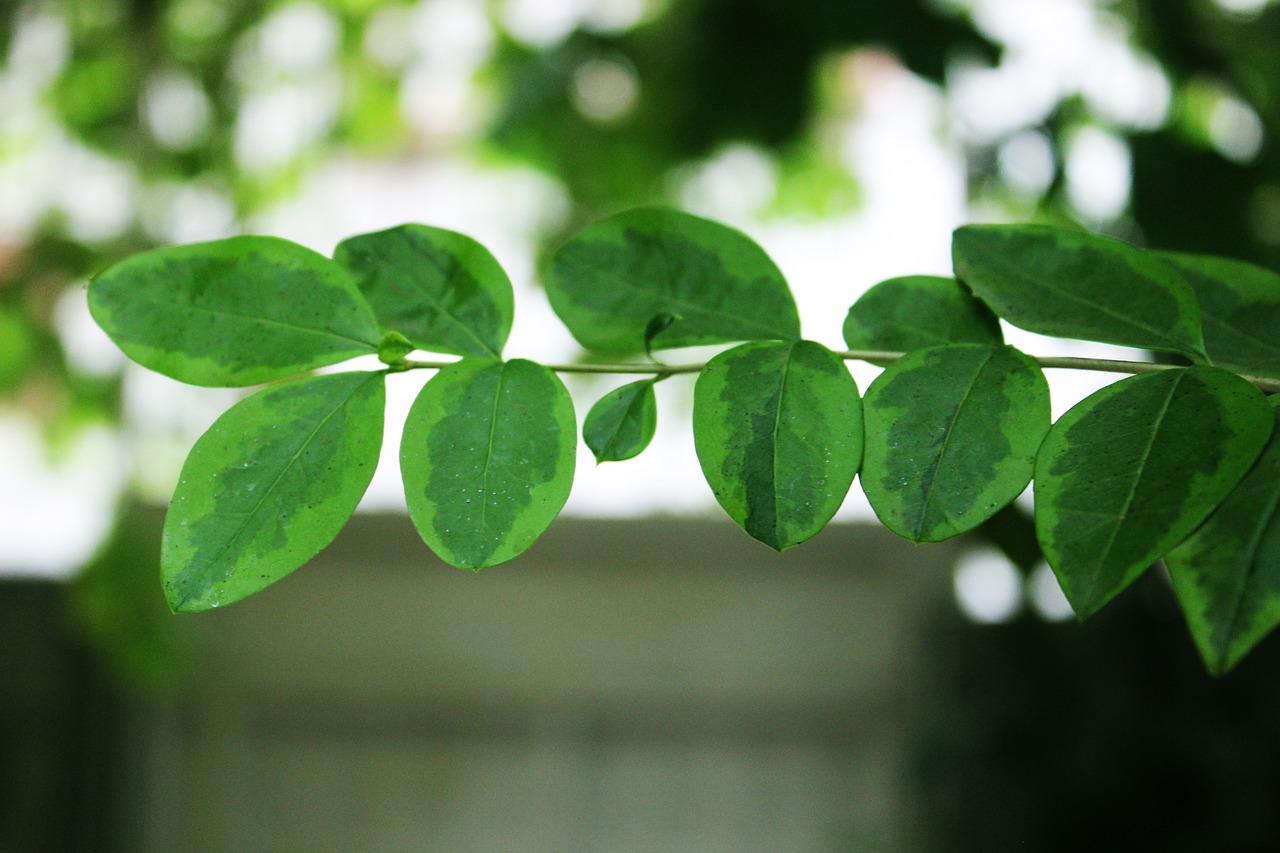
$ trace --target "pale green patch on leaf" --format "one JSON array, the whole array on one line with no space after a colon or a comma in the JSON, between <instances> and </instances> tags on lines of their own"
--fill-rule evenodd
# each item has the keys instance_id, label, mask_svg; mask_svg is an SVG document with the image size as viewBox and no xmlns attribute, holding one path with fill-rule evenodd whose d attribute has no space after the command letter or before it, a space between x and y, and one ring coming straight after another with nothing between
<instances>
[{"instance_id":1,"label":"pale green patch on leaf","mask_svg":"<svg viewBox=\"0 0 1280 853\"><path fill-rule=\"evenodd\" d=\"M466 358L445 368L425 384L407 416L401 447L401 466L409 515L426 544L445 561L460 568L479 569L508 561L526 550L551 524L569 496L575 467L576 426L571 399L560 380L547 368L526 360L503 362L486 358Z\"/></svg>"},{"instance_id":2,"label":"pale green patch on leaf","mask_svg":"<svg viewBox=\"0 0 1280 853\"><path fill-rule=\"evenodd\" d=\"M841 360L816 342L749 342L712 358L699 375L695 389L693 424L696 450L705 478L728 515L754 538L780 551L801 543L818 533L836 512L850 488L862 457L862 406L855 383Z\"/></svg>"},{"instance_id":3,"label":"pale green patch on leaf","mask_svg":"<svg viewBox=\"0 0 1280 853\"><path fill-rule=\"evenodd\" d=\"M954 343L1001 344L1003 339L998 320L991 311L953 278L917 275L888 279L867 290L851 307L844 322L843 335L846 345L853 350L872 350L904 352L920 348Z\"/></svg>"},{"instance_id":4,"label":"pale green patch on leaf","mask_svg":"<svg viewBox=\"0 0 1280 853\"><path fill-rule=\"evenodd\" d=\"M1012 347L958 344L914 350L890 366L870 386L864 400L866 445L860 480L871 504L886 528L915 542L937 542L971 530L1014 500L1030 483L1037 451L1050 423L1049 388L1041 370L1033 360Z\"/></svg>"},{"instance_id":5,"label":"pale green patch on leaf","mask_svg":"<svg viewBox=\"0 0 1280 853\"><path fill-rule=\"evenodd\" d=\"M796 340L801 336L797 309L784 277L766 253L745 234L724 225L674 210L652 208L626 211L578 233L554 253L545 283L553 309L576 339L589 350L611 353L633 353L698 345L767 339ZM662 330L652 331L651 322L665 314L674 320Z\"/></svg>"},{"instance_id":6,"label":"pale green patch on leaf","mask_svg":"<svg viewBox=\"0 0 1280 853\"><path fill-rule=\"evenodd\" d=\"M500 355L512 325L514 306L511 282L498 262L484 246L469 237L452 231L415 224L407 224L378 232L351 237L338 245L334 259L349 270L376 313L381 328L401 332L417 349L461 355Z\"/></svg>"},{"instance_id":7,"label":"pale green patch on leaf","mask_svg":"<svg viewBox=\"0 0 1280 853\"><path fill-rule=\"evenodd\" d=\"M161 570L165 594L173 611L198 611L232 603L268 586L293 571L326 547L343 527L366 490L377 464L382 440L385 391L382 373L352 372L311 377L270 386L233 405L197 441L185 463L164 524Z\"/></svg>"},{"instance_id":8,"label":"pale green patch on leaf","mask_svg":"<svg viewBox=\"0 0 1280 853\"><path fill-rule=\"evenodd\" d=\"M998 315L1014 325L1038 333L1183 354L1197 360L1205 360L1200 310L1192 291L1180 275L1156 257L1124 242L1091 234L1034 225L972 225L958 228L953 235L953 261L957 276Z\"/></svg>"},{"instance_id":9,"label":"pale green patch on leaf","mask_svg":"<svg viewBox=\"0 0 1280 853\"><path fill-rule=\"evenodd\" d=\"M653 378L627 384L609 392L592 407L584 420L583 431L584 441L599 463L609 461L621 461L635 457L649 445L656 431L657 410Z\"/></svg>"},{"instance_id":10,"label":"pale green patch on leaf","mask_svg":"<svg viewBox=\"0 0 1280 853\"><path fill-rule=\"evenodd\" d=\"M1277 424L1264 451L1252 468L1201 527L1165 557L1172 584L1194 640L1208 670L1217 676L1228 672L1280 623L1280 396L1271 398Z\"/></svg>"},{"instance_id":11,"label":"pale green patch on leaf","mask_svg":"<svg viewBox=\"0 0 1280 853\"><path fill-rule=\"evenodd\" d=\"M1182 274L1195 292L1203 317L1205 349L1215 365L1244 373L1280 379L1280 274L1243 261L1207 256L1171 253L1155 253L1157 257L1169 264Z\"/></svg>"},{"instance_id":12,"label":"pale green patch on leaf","mask_svg":"<svg viewBox=\"0 0 1280 853\"><path fill-rule=\"evenodd\" d=\"M1208 366L1134 376L1103 388L1072 408L1050 430L1038 455L1035 472L1035 520L1039 542L1075 612L1083 619L1095 612L1187 536L1220 504L1257 458L1271 433L1274 417L1259 390L1233 374Z\"/></svg>"},{"instance_id":13,"label":"pale green patch on leaf","mask_svg":"<svg viewBox=\"0 0 1280 853\"><path fill-rule=\"evenodd\" d=\"M128 356L145 367L184 382L204 386L244 386L266 382L377 351L380 335L374 315L345 270L326 257L284 239L246 235L223 240L158 249L132 256L95 276L87 293L93 318Z\"/></svg>"}]
</instances>

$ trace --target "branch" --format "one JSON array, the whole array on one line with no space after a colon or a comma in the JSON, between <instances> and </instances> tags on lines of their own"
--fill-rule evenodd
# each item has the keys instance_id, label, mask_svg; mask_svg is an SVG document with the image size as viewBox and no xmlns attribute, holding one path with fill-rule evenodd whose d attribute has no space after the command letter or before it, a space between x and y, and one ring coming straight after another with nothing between
<instances>
[{"instance_id":1,"label":"branch","mask_svg":"<svg viewBox=\"0 0 1280 853\"><path fill-rule=\"evenodd\" d=\"M557 373L654 375L659 377L699 373L705 364L585 363L580 364L544 365ZM1030 355L1042 368L1087 370L1127 374L1145 374L1180 368L1176 365L1146 362L1070 357L1051 357ZM866 362L878 366L885 367L904 356L904 352L862 350L836 351L836 355L845 360ZM1267 393L1280 393L1280 379L1240 374L1242 378ZM418 369L440 369L454 362L405 360L399 367L403 370Z\"/></svg>"}]
</instances>

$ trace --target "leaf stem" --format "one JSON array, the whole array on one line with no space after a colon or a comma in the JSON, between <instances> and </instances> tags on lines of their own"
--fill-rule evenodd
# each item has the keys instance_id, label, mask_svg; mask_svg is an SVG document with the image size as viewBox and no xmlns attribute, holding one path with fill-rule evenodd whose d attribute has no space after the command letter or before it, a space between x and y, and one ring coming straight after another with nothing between
<instances>
[{"instance_id":1,"label":"leaf stem","mask_svg":"<svg viewBox=\"0 0 1280 853\"><path fill-rule=\"evenodd\" d=\"M661 378L681 374L699 373L705 364L584 363L580 364L544 365L549 369L558 373L603 374L628 374L651 375ZM1031 356L1042 368L1086 370L1128 374L1153 373L1171 369L1179 369L1178 365L1092 358ZM903 356L904 352L864 350L834 351L841 359L849 361L862 361L882 367L887 366ZM1242 378L1267 393L1280 393L1280 379L1240 374ZM402 369L440 369L454 362L446 361L427 361L405 360Z\"/></svg>"}]
</instances>

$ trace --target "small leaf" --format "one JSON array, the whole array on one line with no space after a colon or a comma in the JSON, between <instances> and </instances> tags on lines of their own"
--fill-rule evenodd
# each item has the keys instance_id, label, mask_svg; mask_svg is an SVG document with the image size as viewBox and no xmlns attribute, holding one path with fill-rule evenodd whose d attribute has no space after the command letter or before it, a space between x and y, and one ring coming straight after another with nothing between
<instances>
[{"instance_id":1,"label":"small leaf","mask_svg":"<svg viewBox=\"0 0 1280 853\"><path fill-rule=\"evenodd\" d=\"M1120 241L1084 233L1033 225L975 225L958 228L953 235L953 259L957 276L999 316L1016 326L1037 333L1183 354L1200 361L1205 359L1199 308L1188 284L1162 260Z\"/></svg>"},{"instance_id":2,"label":"small leaf","mask_svg":"<svg viewBox=\"0 0 1280 853\"><path fill-rule=\"evenodd\" d=\"M159 249L135 255L101 272L90 284L88 298L93 318L128 356L144 366L181 381L201 386L242 386L262 383L378 351L379 333L374 315L345 271L330 259L288 241L271 237L247 236Z\"/></svg>"},{"instance_id":3,"label":"small leaf","mask_svg":"<svg viewBox=\"0 0 1280 853\"><path fill-rule=\"evenodd\" d=\"M552 258L545 285L554 311L586 349L610 353L633 353L645 350L645 336L654 318L666 313L679 318L653 342L661 349L765 339L798 340L799 322L796 306L782 274L766 253L747 236L729 227L674 210L650 208L626 211L578 233L559 249Z\"/></svg>"},{"instance_id":4,"label":"small leaf","mask_svg":"<svg viewBox=\"0 0 1280 853\"><path fill-rule=\"evenodd\" d=\"M1257 458L1272 431L1272 413L1262 393L1239 377L1216 368L1193 367L1131 377L1101 389L1071 409L1050 430L1038 454L1035 472L1035 508L1037 534L1046 556L1075 612L1082 618L1091 615L1191 533L1226 496Z\"/></svg>"},{"instance_id":5,"label":"small leaf","mask_svg":"<svg viewBox=\"0 0 1280 853\"><path fill-rule=\"evenodd\" d=\"M511 281L486 247L460 233L416 224L407 224L386 230L352 237L337 245L335 260L349 270L376 313L380 327L401 332L417 349L462 355L500 355L511 328L514 308Z\"/></svg>"},{"instance_id":6,"label":"small leaf","mask_svg":"<svg viewBox=\"0 0 1280 853\"><path fill-rule=\"evenodd\" d=\"M554 520L570 494L575 464L576 427L571 399L560 380L547 368L526 360L503 362L486 358L466 358L441 370L423 388L407 416L401 448L401 465L409 513L422 538L442 559L457 567L477 569L504 563L526 550Z\"/></svg>"},{"instance_id":7,"label":"small leaf","mask_svg":"<svg viewBox=\"0 0 1280 853\"><path fill-rule=\"evenodd\" d=\"M1170 253L1154 253L1157 257L1174 267L1188 281L1195 293L1203 316L1205 348L1214 364L1243 373L1280 378L1280 283L1280 274L1242 261L1206 256Z\"/></svg>"},{"instance_id":8,"label":"small leaf","mask_svg":"<svg viewBox=\"0 0 1280 853\"><path fill-rule=\"evenodd\" d=\"M198 611L237 601L270 585L305 563L331 542L344 525L367 488L377 464L382 439L385 392L382 373L352 372L311 377L270 386L239 402L222 415L196 443L186 461L165 522L160 567L166 596L173 611Z\"/></svg>"},{"instance_id":9,"label":"small leaf","mask_svg":"<svg viewBox=\"0 0 1280 853\"><path fill-rule=\"evenodd\" d=\"M747 343L715 356L703 369L695 387L693 424L696 450L704 475L724 510L750 535L779 551L801 543L820 531L840 507L857 471L862 451L862 410L857 388L842 360L817 343L802 341Z\"/></svg>"},{"instance_id":10,"label":"small leaf","mask_svg":"<svg viewBox=\"0 0 1280 853\"><path fill-rule=\"evenodd\" d=\"M677 320L682 318L666 312L662 312L654 316L646 326L644 337L644 353L652 360L653 341L656 336L667 329Z\"/></svg>"},{"instance_id":11,"label":"small leaf","mask_svg":"<svg viewBox=\"0 0 1280 853\"><path fill-rule=\"evenodd\" d=\"M865 398L866 447L861 476L863 487L880 520L894 533L917 542L937 542L971 530L1014 500L1031 481L1036 453L1050 424L1049 388L1039 365L1013 347L956 344L915 350L890 366L870 385Z\"/></svg>"},{"instance_id":12,"label":"small leaf","mask_svg":"<svg viewBox=\"0 0 1280 853\"><path fill-rule=\"evenodd\" d=\"M621 461L635 457L648 446L655 433L657 412L653 378L628 384L609 392L592 407L584 420L583 437L599 463L609 461Z\"/></svg>"},{"instance_id":13,"label":"small leaf","mask_svg":"<svg viewBox=\"0 0 1280 853\"><path fill-rule=\"evenodd\" d=\"M905 276L886 280L870 288L850 308L843 327L844 341L850 349L904 352L920 348L955 343L1000 344L1003 340L998 320L992 312L954 279L931 276Z\"/></svg>"},{"instance_id":14,"label":"small leaf","mask_svg":"<svg viewBox=\"0 0 1280 853\"><path fill-rule=\"evenodd\" d=\"M1172 584L1202 658L1211 674L1222 675L1231 669L1280 622L1280 396L1271 398L1277 424L1263 453L1253 467L1200 528L1165 557Z\"/></svg>"},{"instance_id":15,"label":"small leaf","mask_svg":"<svg viewBox=\"0 0 1280 853\"><path fill-rule=\"evenodd\" d=\"M381 362L388 365L397 365L416 349L401 333L393 331L387 331L382 334L378 349L378 357Z\"/></svg>"}]
</instances>

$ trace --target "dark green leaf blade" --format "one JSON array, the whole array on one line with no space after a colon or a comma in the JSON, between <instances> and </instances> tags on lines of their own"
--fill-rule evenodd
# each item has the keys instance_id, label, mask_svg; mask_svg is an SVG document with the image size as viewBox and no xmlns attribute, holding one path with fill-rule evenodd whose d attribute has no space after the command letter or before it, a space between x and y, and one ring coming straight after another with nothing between
<instances>
[{"instance_id":1,"label":"dark green leaf blade","mask_svg":"<svg viewBox=\"0 0 1280 853\"><path fill-rule=\"evenodd\" d=\"M1184 354L1196 360L1205 360L1199 307L1189 286L1168 265L1148 253L1121 241L1090 234L1034 225L972 225L958 228L953 235L953 259L956 275L998 315L1014 325L1036 333Z\"/></svg>"},{"instance_id":2,"label":"dark green leaf blade","mask_svg":"<svg viewBox=\"0 0 1280 853\"><path fill-rule=\"evenodd\" d=\"M1091 615L1192 532L1225 497L1258 457L1272 430L1272 413L1260 391L1233 374L1208 366L1134 376L1103 388L1072 408L1051 428L1039 452L1035 472L1035 509L1037 534L1045 554L1076 614L1082 618Z\"/></svg>"},{"instance_id":3,"label":"dark green leaf blade","mask_svg":"<svg viewBox=\"0 0 1280 853\"><path fill-rule=\"evenodd\" d=\"M441 559L461 568L479 569L505 562L525 551L551 524L569 496L575 467L576 426L571 399L560 380L547 368L526 360L503 362L486 358L466 358L442 370L423 387L407 416L401 449L401 465L409 514L423 539Z\"/></svg>"},{"instance_id":4,"label":"dark green leaf blade","mask_svg":"<svg viewBox=\"0 0 1280 853\"><path fill-rule=\"evenodd\" d=\"M512 324L514 307L512 286L504 270L490 252L477 241L453 231L416 224L406 224L382 231L352 237L337 245L334 260L349 270L376 314L382 329L401 333L419 349L462 355L500 356Z\"/></svg>"},{"instance_id":5,"label":"dark green leaf blade","mask_svg":"<svg viewBox=\"0 0 1280 853\"><path fill-rule=\"evenodd\" d=\"M719 354L704 367L695 386L693 424L696 451L705 477L727 514L754 538L780 551L801 543L819 532L836 512L850 488L861 459L863 439L862 406L855 383L841 360L818 343L750 342Z\"/></svg>"},{"instance_id":6,"label":"dark green leaf blade","mask_svg":"<svg viewBox=\"0 0 1280 853\"><path fill-rule=\"evenodd\" d=\"M186 461L164 524L161 565L165 594L173 611L198 611L234 602L262 589L293 571L329 544L345 524L367 488L377 464L383 433L385 385L382 373L352 372L311 377L270 386L244 399L225 412L196 443Z\"/></svg>"},{"instance_id":7,"label":"dark green leaf blade","mask_svg":"<svg viewBox=\"0 0 1280 853\"><path fill-rule=\"evenodd\" d=\"M903 352L925 347L955 343L1002 344L1003 338L996 315L953 278L917 275L892 278L875 285L864 293L849 310L843 328L844 343L852 350L873 350Z\"/></svg>"},{"instance_id":8,"label":"dark green leaf blade","mask_svg":"<svg viewBox=\"0 0 1280 853\"><path fill-rule=\"evenodd\" d=\"M727 226L674 210L651 208L626 211L576 234L553 255L545 284L552 307L576 339L587 349L609 353L636 353L646 351L646 332L655 316L670 315L674 321L652 337L652 350L760 339L796 340L800 337L798 311L784 277L766 253L747 236Z\"/></svg>"},{"instance_id":9,"label":"dark green leaf blade","mask_svg":"<svg viewBox=\"0 0 1280 853\"><path fill-rule=\"evenodd\" d=\"M1242 261L1217 257L1163 252L1154 254L1181 273L1195 292L1203 317L1205 348L1214 364L1243 373L1280 378L1280 274Z\"/></svg>"},{"instance_id":10,"label":"dark green leaf blade","mask_svg":"<svg viewBox=\"0 0 1280 853\"><path fill-rule=\"evenodd\" d=\"M866 445L860 480L871 504L886 528L915 542L937 542L971 530L1014 500L1030 483L1036 454L1050 424L1049 388L1041 370L1033 360L1012 347L958 344L914 350L890 366L871 385L864 400Z\"/></svg>"},{"instance_id":11,"label":"dark green leaf blade","mask_svg":"<svg viewBox=\"0 0 1280 853\"><path fill-rule=\"evenodd\" d=\"M1277 424L1265 449L1253 467L1214 512L1187 540L1165 556L1173 587L1197 647L1210 673L1220 676L1231 669L1280 622L1280 396L1271 398Z\"/></svg>"},{"instance_id":12,"label":"dark green leaf blade","mask_svg":"<svg viewBox=\"0 0 1280 853\"><path fill-rule=\"evenodd\" d=\"M244 235L223 240L164 248L137 254L101 272L90 284L88 298L94 319L129 357L148 368L184 382L205 386L244 386L266 382L377 351L380 335L374 315L345 270L326 257L280 238Z\"/></svg>"},{"instance_id":13,"label":"dark green leaf blade","mask_svg":"<svg viewBox=\"0 0 1280 853\"><path fill-rule=\"evenodd\" d=\"M582 437L599 462L626 460L635 457L649 445L656 431L657 410L653 378L627 384L609 392L590 409L584 421Z\"/></svg>"}]
</instances>

